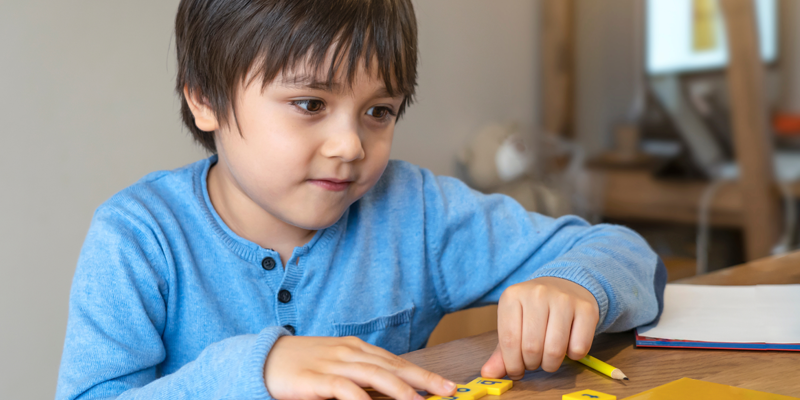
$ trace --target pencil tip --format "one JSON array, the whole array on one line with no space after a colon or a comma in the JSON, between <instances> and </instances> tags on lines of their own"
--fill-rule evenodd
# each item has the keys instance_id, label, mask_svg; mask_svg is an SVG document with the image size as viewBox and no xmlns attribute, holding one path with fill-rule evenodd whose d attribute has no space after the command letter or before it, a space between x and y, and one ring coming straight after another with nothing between
<instances>
[{"instance_id":1,"label":"pencil tip","mask_svg":"<svg viewBox=\"0 0 800 400\"><path fill-rule=\"evenodd\" d=\"M628 377L624 377L623 380L629 380L629 378Z\"/></svg>"}]
</instances>

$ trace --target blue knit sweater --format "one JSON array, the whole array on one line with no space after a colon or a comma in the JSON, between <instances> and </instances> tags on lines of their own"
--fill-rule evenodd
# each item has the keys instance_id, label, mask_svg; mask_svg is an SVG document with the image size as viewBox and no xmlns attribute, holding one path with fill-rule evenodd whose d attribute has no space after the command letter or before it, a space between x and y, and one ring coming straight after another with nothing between
<instances>
[{"instance_id":1,"label":"blue knit sweater","mask_svg":"<svg viewBox=\"0 0 800 400\"><path fill-rule=\"evenodd\" d=\"M591 226L577 217L551 218L527 212L509 197L476 193L456 179L434 176L431 172L401 161L391 161L377 185L348 209L337 223L319 232L303 247L296 248L285 267L278 254L237 236L225 225L210 203L205 179L215 156L177 170L153 173L111 198L96 211L78 263L70 297L69 318L56 399L271 399L263 380L263 365L273 343L282 335L355 336L399 354L421 348L444 313L496 302L507 286L533 278L549 276L569 279L592 292L600 307L598 332L626 330L652 321L659 312L666 274L662 264L641 237L626 228L608 225Z\"/></svg>"}]
</instances>

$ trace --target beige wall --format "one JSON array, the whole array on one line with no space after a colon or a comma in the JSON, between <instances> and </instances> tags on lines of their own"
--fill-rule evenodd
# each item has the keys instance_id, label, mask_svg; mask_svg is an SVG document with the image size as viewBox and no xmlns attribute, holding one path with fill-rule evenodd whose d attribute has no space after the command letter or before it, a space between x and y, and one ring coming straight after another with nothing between
<instances>
[{"instance_id":1,"label":"beige wall","mask_svg":"<svg viewBox=\"0 0 800 400\"><path fill-rule=\"evenodd\" d=\"M110 196L152 170L177 167L202 156L180 128L172 89L171 25L177 1L89 2L28 0L24 1L0 1L0 114L3 154L0 158L0 222L0 399L44 399L53 397L67 318L68 293L77 257L94 209Z\"/></svg>"},{"instance_id":2,"label":"beige wall","mask_svg":"<svg viewBox=\"0 0 800 400\"><path fill-rule=\"evenodd\" d=\"M639 80L642 73L641 54L636 50L638 44L633 33L639 30L643 15L641 6L645 0L576 0L575 76L576 81L575 106L575 133L577 139L589 153L596 153L611 146L611 135L616 124L623 122L633 114Z\"/></svg>"},{"instance_id":3,"label":"beige wall","mask_svg":"<svg viewBox=\"0 0 800 400\"><path fill-rule=\"evenodd\" d=\"M521 0L488 1L482 0L414 0L418 18L421 59L419 70L418 102L409 109L407 117L397 125L392 156L424 166L439 174L454 175L454 157L457 151L483 125L493 122L517 121L524 127L538 127L537 103L538 99L538 13L539 1Z\"/></svg>"},{"instance_id":4,"label":"beige wall","mask_svg":"<svg viewBox=\"0 0 800 400\"><path fill-rule=\"evenodd\" d=\"M181 166L204 156L181 128L172 89L174 75L171 31L177 0L70 2L51 0L0 1L0 116L4 153L0 160L0 222L0 399L36 399L53 397L67 318L68 293L78 253L94 209L104 200L150 171ZM440 173L451 174L455 150L480 126L491 121L513 119L535 126L536 58L536 2L528 0L483 1L479 0L416 0L420 29L421 55L419 99L398 127L393 156L420 164Z\"/></svg>"}]
</instances>

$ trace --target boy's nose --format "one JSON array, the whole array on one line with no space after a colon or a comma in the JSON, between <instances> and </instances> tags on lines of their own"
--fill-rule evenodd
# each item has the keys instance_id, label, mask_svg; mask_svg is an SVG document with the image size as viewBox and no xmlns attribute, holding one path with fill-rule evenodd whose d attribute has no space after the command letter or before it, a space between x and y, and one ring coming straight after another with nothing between
<instances>
[{"instance_id":1,"label":"boy's nose","mask_svg":"<svg viewBox=\"0 0 800 400\"><path fill-rule=\"evenodd\" d=\"M361 138L356 127L349 126L340 128L338 132L332 134L322 147L321 151L323 156L331 158L338 158L345 162L352 162L365 158L365 152L363 148Z\"/></svg>"}]
</instances>

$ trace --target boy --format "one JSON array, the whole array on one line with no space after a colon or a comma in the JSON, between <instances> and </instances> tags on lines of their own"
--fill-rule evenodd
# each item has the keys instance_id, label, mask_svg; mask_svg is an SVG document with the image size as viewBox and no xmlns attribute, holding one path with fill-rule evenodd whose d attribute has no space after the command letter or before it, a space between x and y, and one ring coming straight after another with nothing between
<instances>
[{"instance_id":1,"label":"boy","mask_svg":"<svg viewBox=\"0 0 800 400\"><path fill-rule=\"evenodd\" d=\"M370 399L362 388L369 386L399 400L420 400L414 388L445 396L453 393L455 384L395 356L422 347L444 313L499 301L499 346L480 371L483 376L521 378L526 370L556 371L565 356L576 359L588 353L595 331L626 330L657 318L666 277L664 268L639 235L616 226L590 226L576 217L553 219L527 212L506 196L478 194L460 183L406 163L388 161L395 122L415 95L417 54L416 22L410 0L182 0L175 21L182 117L196 140L216 155L181 169L150 174L97 209L79 260L71 295L69 320L56 398L61 399L117 398L122 399Z\"/></svg>"}]
</instances>

